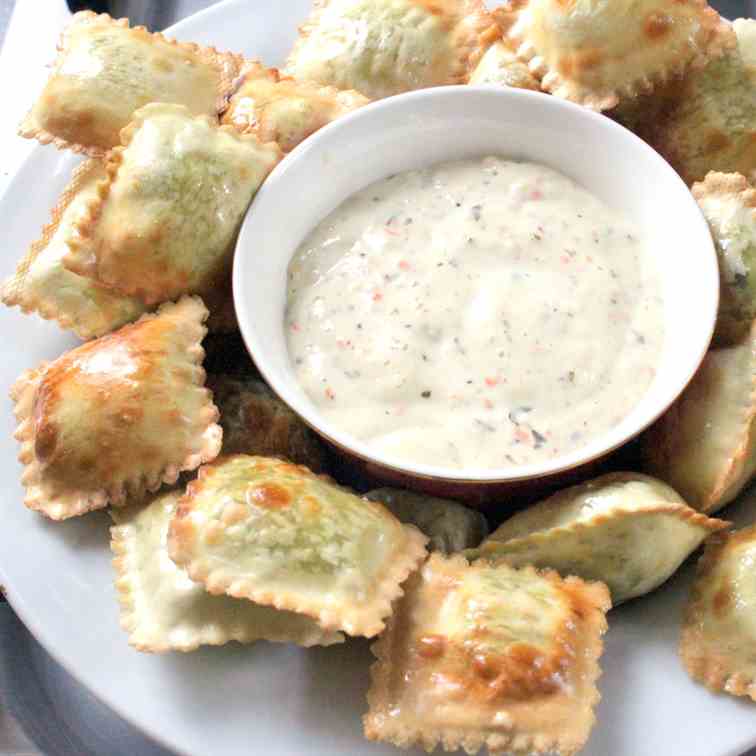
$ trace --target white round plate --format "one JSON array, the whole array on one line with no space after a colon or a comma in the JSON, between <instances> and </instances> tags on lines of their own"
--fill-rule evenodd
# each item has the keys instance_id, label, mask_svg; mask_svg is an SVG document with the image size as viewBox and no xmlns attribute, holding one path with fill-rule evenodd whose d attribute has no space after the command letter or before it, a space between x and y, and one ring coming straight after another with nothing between
<instances>
[{"instance_id":1,"label":"white round plate","mask_svg":"<svg viewBox=\"0 0 756 756\"><path fill-rule=\"evenodd\" d=\"M109 517L101 512L57 524L24 509L11 404L6 398L0 407L0 482L4 507L0 538L0 581L18 615L60 663L121 715L172 750L195 756L236 756L265 753L269 756L394 754L395 748L365 742L360 731L371 658L367 641L352 641L343 646L306 650L261 642L251 646L210 647L188 655L149 656L130 649L120 628L108 544ZM693 573L689 565L657 593L611 612L604 656L598 722L584 754L595 756L737 756L756 743L756 711L752 703L712 694L689 680L676 655L680 611ZM170 29L174 36L258 56L270 64L281 64L309 7L309 0L228 0ZM36 149L0 198L4 253L0 261L0 275L7 276L43 224L76 159L49 148ZM14 379L25 369L57 356L77 342L49 323L3 308L0 312L1 349L0 390L5 397ZM756 497L752 496L725 513L743 524L756 519Z\"/></svg>"}]
</instances>

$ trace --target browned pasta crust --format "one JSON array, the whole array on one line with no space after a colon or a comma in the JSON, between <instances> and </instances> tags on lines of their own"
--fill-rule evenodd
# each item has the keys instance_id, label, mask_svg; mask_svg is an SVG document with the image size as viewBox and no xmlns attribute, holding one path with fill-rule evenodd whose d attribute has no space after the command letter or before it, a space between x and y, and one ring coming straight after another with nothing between
<instances>
[{"instance_id":1,"label":"browned pasta crust","mask_svg":"<svg viewBox=\"0 0 756 756\"><path fill-rule=\"evenodd\" d=\"M725 692L737 696L747 696L756 702L756 665L753 654L755 640L753 619L756 602L753 586L753 563L756 556L756 525L733 533L718 533L708 540L705 551L698 564L696 580L692 588L684 619L680 644L681 659L690 676L714 692Z\"/></svg>"},{"instance_id":2,"label":"browned pasta crust","mask_svg":"<svg viewBox=\"0 0 756 756\"><path fill-rule=\"evenodd\" d=\"M26 489L25 505L53 519L64 519L110 505L121 506L167 483L174 484L182 471L194 469L219 454L222 431L216 423L219 414L204 383L202 339L207 311L199 298L185 297L177 303L166 303L154 314L142 316L137 322L77 348L22 375L10 390L18 423L15 436L21 443L19 458L25 468L21 479Z\"/></svg>"},{"instance_id":3,"label":"browned pasta crust","mask_svg":"<svg viewBox=\"0 0 756 756\"><path fill-rule=\"evenodd\" d=\"M571 0L508 0L494 15L505 37L516 47L518 55L540 79L543 90L600 111L612 108L623 98L634 97L681 75L686 69L700 67L734 43L726 25L704 0L692 0L682 3L671 0L645 0L632 6L608 0L586 6Z\"/></svg>"},{"instance_id":4,"label":"browned pasta crust","mask_svg":"<svg viewBox=\"0 0 756 756\"><path fill-rule=\"evenodd\" d=\"M133 112L152 101L177 102L190 106L193 112L215 116L225 105L243 61L242 56L191 43L177 41L158 33L151 33L144 26L129 27L128 18L114 19L107 14L81 11L75 14L61 36L56 60L46 87L21 124L18 132L23 137L37 139L40 143L100 157L118 143L119 132L129 121ZM81 45L80 55L94 55L99 68L96 74L88 78L66 71L66 64L76 41ZM85 38L88 33L101 34L97 44L78 39L79 35ZM149 68L142 61L153 48L156 52ZM107 48L108 37L116 42L107 54L100 52L98 46ZM129 45L136 47L129 53L124 52Z\"/></svg>"},{"instance_id":5,"label":"browned pasta crust","mask_svg":"<svg viewBox=\"0 0 756 756\"><path fill-rule=\"evenodd\" d=\"M408 582L404 596L372 650L377 659L371 670L372 682L368 695L369 712L363 718L366 737L405 748L417 744L430 751L438 745L449 751L461 748L472 755L485 746L493 752L520 754L556 752L564 756L576 753L584 744L594 723L593 708L600 698L596 685L609 599L607 589L600 583L588 584L573 576L564 580L552 572L481 563L470 565L460 556L446 558L435 553Z\"/></svg>"}]
</instances>

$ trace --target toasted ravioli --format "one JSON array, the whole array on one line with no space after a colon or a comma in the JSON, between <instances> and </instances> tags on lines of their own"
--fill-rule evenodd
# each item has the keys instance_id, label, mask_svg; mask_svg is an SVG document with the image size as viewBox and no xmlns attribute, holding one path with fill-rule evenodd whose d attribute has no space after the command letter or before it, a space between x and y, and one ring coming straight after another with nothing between
<instances>
[{"instance_id":1,"label":"toasted ravioli","mask_svg":"<svg viewBox=\"0 0 756 756\"><path fill-rule=\"evenodd\" d=\"M756 525L733 533L720 533L710 539L698 566L698 574L692 589L683 624L680 647L682 661L692 678L704 684L712 691L722 691L738 696L748 696L756 702L756 573L753 566L756 561Z\"/></svg>"},{"instance_id":2,"label":"toasted ravioli","mask_svg":"<svg viewBox=\"0 0 756 756\"><path fill-rule=\"evenodd\" d=\"M692 191L708 222L717 251L720 274L720 300L714 339L718 345L731 345L746 336L750 327L756 316L756 210L756 190L741 174L726 174L710 172L702 183L693 184Z\"/></svg>"},{"instance_id":3,"label":"toasted ravioli","mask_svg":"<svg viewBox=\"0 0 756 756\"><path fill-rule=\"evenodd\" d=\"M645 470L666 482L681 494L687 503L702 512L712 513L733 500L756 472L756 446L754 436L754 418L756 414L756 320L747 338L736 346L710 350L693 379L678 400L643 436L641 445Z\"/></svg>"},{"instance_id":4,"label":"toasted ravioli","mask_svg":"<svg viewBox=\"0 0 756 756\"><path fill-rule=\"evenodd\" d=\"M115 20L107 15L84 11L75 14L60 40L58 56L47 84L20 127L21 136L99 157L119 143L119 133L129 122L137 109L152 101L183 104L194 114L216 115L230 91L241 64L241 57L188 43L180 43L140 27L129 28L127 19Z\"/></svg>"},{"instance_id":5,"label":"toasted ravioli","mask_svg":"<svg viewBox=\"0 0 756 756\"><path fill-rule=\"evenodd\" d=\"M326 630L342 630L351 635L374 636L383 629L385 617L391 613L391 601L403 594L400 585L424 557L426 538L414 527L402 524L382 506L365 500L304 467L274 458L234 455L201 468L198 479L189 485L170 528L169 554L195 581L203 583L211 593L228 595L312 616Z\"/></svg>"},{"instance_id":6,"label":"toasted ravioli","mask_svg":"<svg viewBox=\"0 0 756 756\"><path fill-rule=\"evenodd\" d=\"M99 197L78 220L75 233L68 240L70 251L64 258L64 265L73 272L94 279L104 285L152 305L191 292L212 295L226 284L237 230L251 199L282 154L276 144L263 144L253 135L241 135L230 127L218 127L206 116L194 116L182 105L150 104L136 112L131 123L122 133L123 146L112 151L107 162L108 181L99 186Z\"/></svg>"},{"instance_id":7,"label":"toasted ravioli","mask_svg":"<svg viewBox=\"0 0 756 756\"><path fill-rule=\"evenodd\" d=\"M202 645L221 645L233 640L243 643L264 640L295 643L303 646L326 645L343 642L343 634L325 632L310 617L224 596L212 596L200 585L191 581L187 575L171 561L167 553L167 534L182 491L175 490L150 498L146 504L136 504L110 511L117 525L111 529L111 546L121 613L121 625L129 634L129 643L140 651L158 652L173 651L191 651Z\"/></svg>"},{"instance_id":8,"label":"toasted ravioli","mask_svg":"<svg viewBox=\"0 0 756 756\"><path fill-rule=\"evenodd\" d=\"M123 506L129 497L138 497L164 483L173 484L181 471L194 469L219 454L222 430L216 423L218 412L204 383L202 339L207 311L199 298L186 297L177 303L166 303L159 311L113 333L83 345L21 376L11 390L18 425L15 436L21 443L25 505L53 519L64 519L110 505Z\"/></svg>"},{"instance_id":9,"label":"toasted ravioli","mask_svg":"<svg viewBox=\"0 0 756 756\"><path fill-rule=\"evenodd\" d=\"M416 89L441 85L465 83L487 46L499 33L481 0L315 0L311 17L300 29L300 35L288 59L285 72L293 77L345 89L355 89L370 98L377 99Z\"/></svg>"},{"instance_id":10,"label":"toasted ravioli","mask_svg":"<svg viewBox=\"0 0 756 756\"><path fill-rule=\"evenodd\" d=\"M587 580L599 580L609 587L614 605L649 592L669 578L688 555L697 548L708 535L729 525L726 521L709 518L689 507L675 491L661 481L636 473L611 473L588 482L568 488L516 514L501 525L474 554L492 560L501 560L516 567L527 565L553 568L563 575L576 575Z\"/></svg>"},{"instance_id":11,"label":"toasted ravioli","mask_svg":"<svg viewBox=\"0 0 756 756\"><path fill-rule=\"evenodd\" d=\"M406 490L389 488L378 488L367 493L366 498L381 503L388 509L402 522L414 525L429 538L429 550L444 552L448 554L477 546L488 533L488 525L485 517L479 512L464 506L456 501L430 496Z\"/></svg>"},{"instance_id":12,"label":"toasted ravioli","mask_svg":"<svg viewBox=\"0 0 756 756\"><path fill-rule=\"evenodd\" d=\"M689 72L678 86L674 105L645 129L643 135L672 165L687 183L702 180L709 171L736 172L749 176L756 168L756 71L753 33L756 22L740 20L729 33L736 37L737 45L722 57L709 63L703 70Z\"/></svg>"},{"instance_id":13,"label":"toasted ravioli","mask_svg":"<svg viewBox=\"0 0 756 756\"><path fill-rule=\"evenodd\" d=\"M46 319L55 320L62 328L71 330L84 340L103 335L137 318L145 312L145 306L140 300L119 294L96 283L88 278L74 274L63 266L62 259L69 251L66 241L78 218L87 211L88 204L96 200L98 184L106 177L104 166L98 159L90 159L76 169L71 180L53 209L50 222L43 228L40 239L34 242L20 262L15 273L0 288L0 297L7 306L18 306L26 313L34 312Z\"/></svg>"},{"instance_id":14,"label":"toasted ravioli","mask_svg":"<svg viewBox=\"0 0 756 756\"><path fill-rule=\"evenodd\" d=\"M540 85L538 80L531 72L526 63L518 59L514 52L502 41L498 40L490 46L471 75L468 83L472 85L497 84L511 87L540 91Z\"/></svg>"},{"instance_id":15,"label":"toasted ravioli","mask_svg":"<svg viewBox=\"0 0 756 756\"><path fill-rule=\"evenodd\" d=\"M283 76L275 68L267 69L258 62L251 62L247 68L241 84L232 97L220 122L236 127L239 131L254 133L264 142L276 141L284 152L289 152L307 137L325 125L369 102L368 98L353 90L341 90Z\"/></svg>"},{"instance_id":16,"label":"toasted ravioli","mask_svg":"<svg viewBox=\"0 0 756 756\"><path fill-rule=\"evenodd\" d=\"M220 423L223 429L223 442L222 451L224 455L241 453L252 455L281 457L305 466L317 473L326 470L326 456L324 447L315 433L261 381L253 378L241 378L222 375L208 375L208 387L213 391L214 399L220 411Z\"/></svg>"},{"instance_id":17,"label":"toasted ravioli","mask_svg":"<svg viewBox=\"0 0 756 756\"><path fill-rule=\"evenodd\" d=\"M617 0L509 0L494 13L506 38L516 48L519 58L529 63L530 70L540 78L542 89L596 110L604 110L614 107L622 96L634 96L680 74L689 66L701 66L707 60L720 54L724 46L733 43L726 26L704 0L681 2L677 0L641 0L637 2Z\"/></svg>"},{"instance_id":18,"label":"toasted ravioli","mask_svg":"<svg viewBox=\"0 0 756 756\"><path fill-rule=\"evenodd\" d=\"M460 556L446 558L435 553L408 582L405 595L373 649L378 660L373 666L364 727L367 738L387 741L404 748L418 743L430 751L439 743L448 751L462 747L470 755L487 745L490 753L522 754L556 752L563 756L577 752L587 740L594 722L593 707L600 698L596 686L609 598L605 585L586 583L575 577L562 580L554 573L479 562L471 566Z\"/></svg>"}]
</instances>

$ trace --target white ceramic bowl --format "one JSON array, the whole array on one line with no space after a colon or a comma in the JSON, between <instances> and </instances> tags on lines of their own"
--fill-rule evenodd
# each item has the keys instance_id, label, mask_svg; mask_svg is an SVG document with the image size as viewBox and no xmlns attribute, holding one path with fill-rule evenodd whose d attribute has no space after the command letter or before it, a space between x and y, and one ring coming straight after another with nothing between
<instances>
[{"instance_id":1,"label":"white ceramic bowl","mask_svg":"<svg viewBox=\"0 0 756 756\"><path fill-rule=\"evenodd\" d=\"M716 258L706 223L685 184L662 158L636 136L607 118L552 96L508 88L456 86L422 90L376 102L329 125L304 142L280 163L257 194L243 225L237 245L233 279L235 303L242 334L256 365L279 396L315 429L338 446L406 483L412 479L478 486L548 476L586 464L621 445L645 428L672 403L694 374L709 344L718 305L718 272ZM544 163L569 176L636 223L651 248L663 282L665 345L655 380L633 411L617 426L579 450L544 463L504 469L453 469L387 458L326 421L299 386L290 363L283 324L287 265L300 242L318 222L357 190L388 175L443 161L490 154Z\"/></svg>"}]
</instances>

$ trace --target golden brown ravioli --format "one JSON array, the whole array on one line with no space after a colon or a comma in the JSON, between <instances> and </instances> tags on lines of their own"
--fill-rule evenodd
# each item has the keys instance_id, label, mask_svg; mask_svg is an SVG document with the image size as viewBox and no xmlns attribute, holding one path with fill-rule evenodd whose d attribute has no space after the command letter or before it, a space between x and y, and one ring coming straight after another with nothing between
<instances>
[{"instance_id":1,"label":"golden brown ravioli","mask_svg":"<svg viewBox=\"0 0 756 756\"><path fill-rule=\"evenodd\" d=\"M401 584L425 556L425 537L415 527L403 525L382 506L364 500L323 476L317 476L306 468L278 459L234 454L202 468L196 481L190 483L171 526L168 549L172 558L193 580L203 583L209 591L304 614L314 618L324 629L371 637L383 630L385 617L391 612L391 601L402 594Z\"/></svg>"},{"instance_id":2,"label":"golden brown ravioli","mask_svg":"<svg viewBox=\"0 0 756 756\"><path fill-rule=\"evenodd\" d=\"M25 505L55 519L64 519L110 505L124 505L128 497L137 498L165 483L173 484L181 471L194 469L219 454L222 430L216 423L218 412L204 383L205 375L201 365L204 354L201 345L207 311L199 298L187 296L175 304L167 302L157 312L102 338L89 342L21 376L11 390L17 421L16 438L22 443L19 458L24 466L22 481L26 489Z\"/></svg>"},{"instance_id":3,"label":"golden brown ravioli","mask_svg":"<svg viewBox=\"0 0 756 756\"><path fill-rule=\"evenodd\" d=\"M253 378L243 378L224 375L208 375L207 385L213 392L214 400L220 411L220 423L223 430L223 442L222 451L224 455L240 453L261 456L272 456L281 457L305 466L317 473L323 472L328 465L325 450L317 435L284 403L260 380Z\"/></svg>"},{"instance_id":4,"label":"golden brown ravioli","mask_svg":"<svg viewBox=\"0 0 756 756\"><path fill-rule=\"evenodd\" d=\"M686 611L681 637L680 652L684 665L692 678L704 684L713 691L722 691L738 696L748 696L756 702L756 570L756 525L733 533L722 533L712 537L707 543L705 552L699 563L697 576Z\"/></svg>"},{"instance_id":5,"label":"golden brown ravioli","mask_svg":"<svg viewBox=\"0 0 756 756\"><path fill-rule=\"evenodd\" d=\"M300 35L288 59L285 72L293 77L345 89L355 89L373 100L421 88L450 84L465 83L486 48L499 34L481 0L315 0L310 18L300 29Z\"/></svg>"},{"instance_id":6,"label":"golden brown ravioli","mask_svg":"<svg viewBox=\"0 0 756 756\"><path fill-rule=\"evenodd\" d=\"M467 554L497 561L502 560L515 567L530 565L555 569L562 575L576 575L587 580L599 580L609 587L614 605L649 592L667 580L687 557L712 533L728 526L728 522L710 518L690 508L676 492L662 482L641 473L609 473L593 480L567 488L517 513L507 520L477 549Z\"/></svg>"},{"instance_id":7,"label":"golden brown ravioli","mask_svg":"<svg viewBox=\"0 0 756 756\"><path fill-rule=\"evenodd\" d=\"M703 512L712 513L733 500L756 472L756 442L754 424L756 413L756 320L745 340L733 346L709 351L692 381L674 404L641 438L645 470L668 483L679 492L690 505Z\"/></svg>"},{"instance_id":8,"label":"golden brown ravioli","mask_svg":"<svg viewBox=\"0 0 756 756\"><path fill-rule=\"evenodd\" d=\"M219 127L206 116L194 116L182 105L150 104L136 112L130 125L122 133L123 146L112 151L106 164L108 178L99 187L99 200L89 205L89 213L78 220L75 234L68 239L70 250L63 264L74 273L90 277L114 290L138 298L149 305L190 293L202 293L210 298L226 284L238 227L257 189L282 155L276 144L263 144L253 135L241 135L229 126Z\"/></svg>"},{"instance_id":9,"label":"golden brown ravioli","mask_svg":"<svg viewBox=\"0 0 756 756\"><path fill-rule=\"evenodd\" d=\"M48 82L19 129L22 136L99 157L119 143L119 131L129 123L137 109L151 102L165 102L185 105L192 114L216 115L230 91L241 64L239 56L169 39L160 34L151 34L143 27L129 28L127 19L115 20L107 15L84 11L75 14L61 37L58 55Z\"/></svg>"},{"instance_id":10,"label":"golden brown ravioli","mask_svg":"<svg viewBox=\"0 0 756 756\"><path fill-rule=\"evenodd\" d=\"M243 643L250 643L263 639L274 642L287 642L305 646L326 645L343 642L343 634L325 632L309 617L223 596L214 596L206 592L203 586L192 582L183 570L174 565L167 553L168 530L182 492L174 490L151 497L145 502L110 511L116 524L111 530L111 547L121 614L121 625L129 634L129 643L139 650L152 652L191 651L202 645L221 645L233 640Z\"/></svg>"},{"instance_id":11,"label":"golden brown ravioli","mask_svg":"<svg viewBox=\"0 0 756 756\"><path fill-rule=\"evenodd\" d=\"M710 172L704 181L693 185L692 191L709 225L717 252L720 275L720 298L714 340L720 346L732 345L747 336L751 324L756 317L756 212L756 191L743 175Z\"/></svg>"},{"instance_id":12,"label":"golden brown ravioli","mask_svg":"<svg viewBox=\"0 0 756 756\"><path fill-rule=\"evenodd\" d=\"M659 118L646 125L642 134L672 165L687 183L702 180L709 171L736 172L748 175L756 169L756 67L753 60L754 46L752 30L756 25L756 21L739 20L729 34L736 38L736 45L722 57L712 61L703 69L689 72L676 88L674 102Z\"/></svg>"},{"instance_id":13,"label":"golden brown ravioli","mask_svg":"<svg viewBox=\"0 0 756 756\"><path fill-rule=\"evenodd\" d=\"M252 62L247 67L243 80L231 99L221 119L222 123L232 125L242 132L254 133L264 142L276 142L284 152L289 152L306 138L325 125L369 102L368 98L353 90L341 90L305 81L298 81L280 74L276 68L267 69L258 62Z\"/></svg>"},{"instance_id":14,"label":"golden brown ravioli","mask_svg":"<svg viewBox=\"0 0 756 756\"><path fill-rule=\"evenodd\" d=\"M704 0L641 0L631 3L620 0L509 0L494 13L506 38L517 50L518 57L529 63L531 71L540 78L542 89L597 110L605 110L615 106L621 97L632 97L682 73L686 68L700 66L707 60L720 54L729 39L725 25Z\"/></svg>"},{"instance_id":15,"label":"golden brown ravioli","mask_svg":"<svg viewBox=\"0 0 756 756\"><path fill-rule=\"evenodd\" d=\"M471 755L486 745L490 753L526 754L556 752L563 756L576 753L587 740L595 719L593 709L599 698L596 683L609 603L608 590L600 583L587 584L577 578L561 579L554 573L479 562L470 566L461 556L447 558L435 553L407 583L406 592L373 650L378 660L372 668L372 684L368 694L369 710L363 721L367 738L387 741L404 748L418 743L430 751L439 744L446 750L461 748Z\"/></svg>"},{"instance_id":16,"label":"golden brown ravioli","mask_svg":"<svg viewBox=\"0 0 756 756\"><path fill-rule=\"evenodd\" d=\"M86 212L88 204L96 199L98 185L105 177L105 167L98 159L90 159L76 169L71 180L52 212L51 220L43 229L40 239L34 242L19 264L15 273L0 287L0 298L7 306L18 306L26 313L35 312L44 318L57 321L62 328L69 329L85 340L103 335L137 318L146 311L145 305L137 299L119 294L98 284L90 279L73 273L63 266L62 259L69 251L66 241L79 217Z\"/></svg>"}]
</instances>

